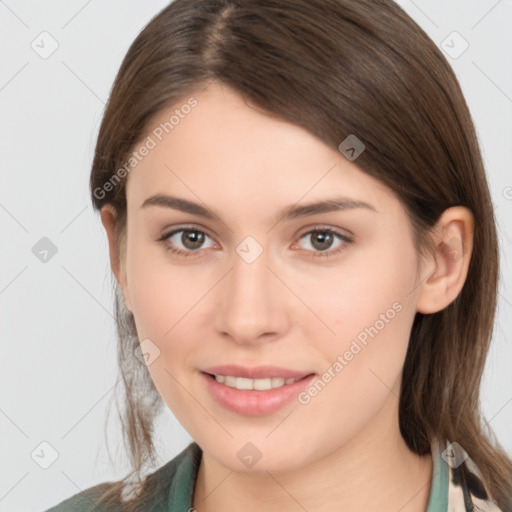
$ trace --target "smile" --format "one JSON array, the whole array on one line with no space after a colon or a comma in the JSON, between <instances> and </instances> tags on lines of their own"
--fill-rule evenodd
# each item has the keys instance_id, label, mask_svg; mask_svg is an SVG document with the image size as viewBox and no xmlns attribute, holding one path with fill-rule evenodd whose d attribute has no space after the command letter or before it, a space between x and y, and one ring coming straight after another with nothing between
<instances>
[{"instance_id":1,"label":"smile","mask_svg":"<svg viewBox=\"0 0 512 512\"><path fill-rule=\"evenodd\" d=\"M260 416L272 414L287 405L294 402L296 397L307 388L316 377L315 373L300 377L278 377L253 379L245 377L238 377L212 374L200 372L208 393L215 403L227 410L238 414L250 416Z\"/></svg>"},{"instance_id":2,"label":"smile","mask_svg":"<svg viewBox=\"0 0 512 512\"><path fill-rule=\"evenodd\" d=\"M288 378L280 377L268 378L254 379L239 377L219 375L214 375L216 381L229 387L235 388L239 390L268 390L277 388L294 383L301 378Z\"/></svg>"}]
</instances>

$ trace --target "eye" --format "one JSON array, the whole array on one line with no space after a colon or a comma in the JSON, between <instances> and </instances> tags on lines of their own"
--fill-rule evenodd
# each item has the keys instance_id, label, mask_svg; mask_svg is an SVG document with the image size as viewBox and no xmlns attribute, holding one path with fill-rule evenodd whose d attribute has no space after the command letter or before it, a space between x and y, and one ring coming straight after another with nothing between
<instances>
[{"instance_id":1,"label":"eye","mask_svg":"<svg viewBox=\"0 0 512 512\"><path fill-rule=\"evenodd\" d=\"M216 245L206 232L193 227L181 227L161 236L157 241L163 244L165 249L181 257L193 257L203 249L215 247ZM312 253L312 257L331 257L336 255L345 249L353 240L349 237L331 228L321 227L314 227L316 228L305 233L300 237L299 241L306 240L306 245L305 250ZM206 239L212 240L210 246L204 246Z\"/></svg>"},{"instance_id":2,"label":"eye","mask_svg":"<svg viewBox=\"0 0 512 512\"><path fill-rule=\"evenodd\" d=\"M181 256L187 257L192 256L200 250L207 247L202 247L206 239L211 239L205 232L196 228L183 228L176 229L160 237L157 241L162 243L165 249ZM212 246L216 246L214 242Z\"/></svg>"},{"instance_id":3,"label":"eye","mask_svg":"<svg viewBox=\"0 0 512 512\"><path fill-rule=\"evenodd\" d=\"M316 228L307 232L300 237L300 240L311 240L306 243L306 250L313 252L312 257L331 257L339 253L345 249L348 244L352 243L352 238L349 237L331 228L317 227Z\"/></svg>"}]
</instances>

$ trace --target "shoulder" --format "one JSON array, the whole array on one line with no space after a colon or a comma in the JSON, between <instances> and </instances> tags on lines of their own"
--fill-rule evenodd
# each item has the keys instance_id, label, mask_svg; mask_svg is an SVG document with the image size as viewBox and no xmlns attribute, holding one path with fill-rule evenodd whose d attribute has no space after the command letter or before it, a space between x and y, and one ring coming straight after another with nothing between
<instances>
[{"instance_id":1,"label":"shoulder","mask_svg":"<svg viewBox=\"0 0 512 512\"><path fill-rule=\"evenodd\" d=\"M143 491L131 505L137 510L158 510L162 504L166 510L165 504L172 500L189 500L193 488L201 455L201 448L193 441L186 448L170 461L152 473L145 477ZM126 510L125 505L120 499L120 481L115 482L107 482L96 485L78 493L66 499L44 512L116 512ZM107 502L101 499L109 490L113 494L112 498Z\"/></svg>"},{"instance_id":2,"label":"shoulder","mask_svg":"<svg viewBox=\"0 0 512 512\"><path fill-rule=\"evenodd\" d=\"M114 508L105 506L101 507L99 506L100 498L108 491L112 490L115 484L114 482L105 482L89 488L76 494L47 510L46 512L59 512L84 511L82 512L104 511L117 510Z\"/></svg>"}]
</instances>

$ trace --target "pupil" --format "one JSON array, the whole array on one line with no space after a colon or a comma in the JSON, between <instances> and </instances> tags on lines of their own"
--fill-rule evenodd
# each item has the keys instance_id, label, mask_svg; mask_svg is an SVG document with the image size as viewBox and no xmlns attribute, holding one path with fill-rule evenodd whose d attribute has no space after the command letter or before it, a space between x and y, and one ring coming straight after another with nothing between
<instances>
[{"instance_id":1,"label":"pupil","mask_svg":"<svg viewBox=\"0 0 512 512\"><path fill-rule=\"evenodd\" d=\"M182 237L182 241L183 245L189 249L194 249L199 248L203 244L204 238L204 234L196 231L184 231Z\"/></svg>"},{"instance_id":2,"label":"pupil","mask_svg":"<svg viewBox=\"0 0 512 512\"><path fill-rule=\"evenodd\" d=\"M313 244L317 249L322 250L328 249L332 243L332 234L328 232L317 232L317 233L316 237L313 237Z\"/></svg>"}]
</instances>

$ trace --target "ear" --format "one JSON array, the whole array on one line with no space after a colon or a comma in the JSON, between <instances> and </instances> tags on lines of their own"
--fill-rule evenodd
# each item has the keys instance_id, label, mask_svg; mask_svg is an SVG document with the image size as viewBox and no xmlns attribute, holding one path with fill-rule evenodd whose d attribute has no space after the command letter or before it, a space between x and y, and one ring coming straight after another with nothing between
<instances>
[{"instance_id":1,"label":"ear","mask_svg":"<svg viewBox=\"0 0 512 512\"><path fill-rule=\"evenodd\" d=\"M454 301L462 289L467 276L473 246L474 226L474 219L470 210L461 206L455 206L444 211L432 231L435 247L433 254L424 259L422 269L423 280L420 285L420 289L417 299L416 310L421 313L430 314L440 311Z\"/></svg>"},{"instance_id":2,"label":"ear","mask_svg":"<svg viewBox=\"0 0 512 512\"><path fill-rule=\"evenodd\" d=\"M107 235L109 247L110 265L113 273L122 291L124 303L127 309L133 311L129 297L126 273L124 262L125 255L120 253L115 240L116 216L116 211L114 207L108 204L102 207L100 212L101 220Z\"/></svg>"}]
</instances>

